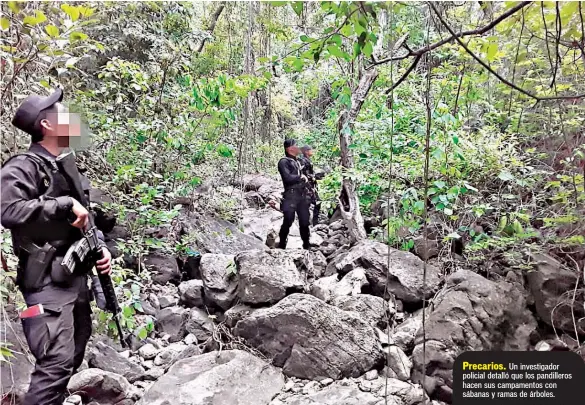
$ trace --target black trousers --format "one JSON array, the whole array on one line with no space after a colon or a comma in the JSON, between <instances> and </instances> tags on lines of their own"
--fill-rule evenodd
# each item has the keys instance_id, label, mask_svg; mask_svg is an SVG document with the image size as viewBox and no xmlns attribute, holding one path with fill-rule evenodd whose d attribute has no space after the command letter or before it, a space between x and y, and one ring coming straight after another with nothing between
<instances>
[{"instance_id":1,"label":"black trousers","mask_svg":"<svg viewBox=\"0 0 585 405\"><path fill-rule=\"evenodd\" d=\"M295 214L298 215L300 233L304 248L309 248L310 234L310 228L309 230L310 220L309 201L305 193L298 190L294 189L285 192L283 196L284 198L281 204L281 209L283 213L283 223L281 227L279 237L280 237L279 248L284 249L286 248L288 236L292 225L295 219Z\"/></svg>"},{"instance_id":2,"label":"black trousers","mask_svg":"<svg viewBox=\"0 0 585 405\"><path fill-rule=\"evenodd\" d=\"M79 285L75 289L63 289L49 285L42 290L34 293L23 293L28 306L39 304L43 305L45 313L35 317L22 319L23 330L30 349L36 360L35 368L32 373L29 389L24 400L24 405L62 405L66 395L66 387L72 375L79 367L84 359L85 349L92 331L91 320L90 294L87 290L87 286ZM86 277L79 277L81 282L87 283Z\"/></svg>"},{"instance_id":3,"label":"black trousers","mask_svg":"<svg viewBox=\"0 0 585 405\"><path fill-rule=\"evenodd\" d=\"M321 201L317 193L315 191L315 195L312 199L311 203L313 207L313 213L312 211L313 216L312 221L313 226L314 226L318 225L319 221L319 217L321 208Z\"/></svg>"}]
</instances>

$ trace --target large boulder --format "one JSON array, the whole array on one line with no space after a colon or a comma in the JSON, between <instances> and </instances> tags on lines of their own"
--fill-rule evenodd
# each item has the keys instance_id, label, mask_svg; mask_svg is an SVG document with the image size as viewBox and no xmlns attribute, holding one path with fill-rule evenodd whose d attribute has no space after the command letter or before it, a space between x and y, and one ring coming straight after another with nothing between
<instances>
[{"instance_id":1,"label":"large boulder","mask_svg":"<svg viewBox=\"0 0 585 405\"><path fill-rule=\"evenodd\" d=\"M200 267L201 276L206 300L224 310L224 311L230 308L237 297L238 279L233 255L213 254L206 254L202 256Z\"/></svg>"},{"instance_id":2,"label":"large boulder","mask_svg":"<svg viewBox=\"0 0 585 405\"><path fill-rule=\"evenodd\" d=\"M152 273L152 279L155 283L163 285L168 283L179 284L181 277L181 273L176 259L169 255L162 253L154 252L156 253L149 254L144 257L144 264Z\"/></svg>"},{"instance_id":3,"label":"large boulder","mask_svg":"<svg viewBox=\"0 0 585 405\"><path fill-rule=\"evenodd\" d=\"M263 251L257 250L239 253L235 258L236 266L239 279L238 297L243 304L269 304L276 303L290 293L297 291L303 291L305 284L304 280L296 266L293 256L286 251L280 250Z\"/></svg>"},{"instance_id":4,"label":"large boulder","mask_svg":"<svg viewBox=\"0 0 585 405\"><path fill-rule=\"evenodd\" d=\"M232 255L243 251L255 249L265 249L265 245L261 241L254 237L243 233L236 225L227 221L207 216L203 216L193 213L183 214L180 219L182 224L182 233L188 235L195 240L193 248L202 253L211 253Z\"/></svg>"},{"instance_id":5,"label":"large boulder","mask_svg":"<svg viewBox=\"0 0 585 405\"><path fill-rule=\"evenodd\" d=\"M89 349L87 356L88 363L90 367L98 368L107 371L118 374L126 378L128 382L132 383L140 379L144 376L145 370L140 366L132 362L118 353L115 349L101 342L98 342Z\"/></svg>"},{"instance_id":6,"label":"large boulder","mask_svg":"<svg viewBox=\"0 0 585 405\"><path fill-rule=\"evenodd\" d=\"M349 250L338 255L329 263L326 274L337 272L345 274L361 266L365 271L372 293L376 295L391 294L406 303L420 303L424 297L429 298L435 294L441 281L439 269L431 265L427 265L426 286L424 280L423 261L411 253L388 248L385 244L370 240L366 240L359 243ZM391 264L388 269L388 260ZM387 259L390 252L390 260Z\"/></svg>"},{"instance_id":7,"label":"large boulder","mask_svg":"<svg viewBox=\"0 0 585 405\"><path fill-rule=\"evenodd\" d=\"M579 333L585 334L585 315L584 294L582 289L578 290L575 301L573 301L573 292L580 275L577 271L567 269L550 256L542 254L532 254L533 270L527 272L526 276L528 287L533 298L537 314L542 321L556 328L574 334L576 327Z\"/></svg>"},{"instance_id":8,"label":"large boulder","mask_svg":"<svg viewBox=\"0 0 585 405\"><path fill-rule=\"evenodd\" d=\"M351 313L346 312L328 304L313 296L304 294L294 294L285 298L273 307L260 309L238 323L234 330L235 334L273 360L273 364L282 367L286 375L305 379L320 380L328 378L339 379L345 377L356 377L379 365L383 359L381 345L373 328L365 321Z\"/></svg>"},{"instance_id":9,"label":"large boulder","mask_svg":"<svg viewBox=\"0 0 585 405\"><path fill-rule=\"evenodd\" d=\"M384 400L372 393L366 392L362 392L357 385L341 385L338 381L326 387L322 390L308 395L296 395L286 401L286 405L384 405ZM394 402L389 402L389 404L394 404Z\"/></svg>"},{"instance_id":10,"label":"large boulder","mask_svg":"<svg viewBox=\"0 0 585 405\"><path fill-rule=\"evenodd\" d=\"M536 320L527 308L526 301L522 293L509 283L503 281L494 282L470 271L460 270L449 277L445 289L435 298L432 312L427 316L425 328L426 334L426 356L423 355L423 328L419 330L413 355L414 366L413 377L415 381L423 382L428 392L450 403L453 383L452 370L453 364L458 355L466 351L526 351L530 345L530 334L536 327ZM426 364L426 379L422 379L423 357Z\"/></svg>"},{"instance_id":11,"label":"large boulder","mask_svg":"<svg viewBox=\"0 0 585 405\"><path fill-rule=\"evenodd\" d=\"M280 371L262 360L246 352L237 350L225 351L218 353L210 353L181 360L175 363L164 376L159 379L145 394L136 405L221 405L225 404L236 405L268 405L273 397L279 393L284 384L284 379Z\"/></svg>"},{"instance_id":12,"label":"large boulder","mask_svg":"<svg viewBox=\"0 0 585 405\"><path fill-rule=\"evenodd\" d=\"M372 326L385 329L395 313L394 305L390 304L380 297L364 294L360 294L352 296L340 296L333 298L331 304L345 311L350 311L360 316Z\"/></svg>"},{"instance_id":13,"label":"large boulder","mask_svg":"<svg viewBox=\"0 0 585 405\"><path fill-rule=\"evenodd\" d=\"M422 326L422 319L423 315L422 310L420 310L407 319L395 328L393 333L391 336L391 341L406 353L411 353L414 348L414 344L415 338L419 330Z\"/></svg>"},{"instance_id":14,"label":"large boulder","mask_svg":"<svg viewBox=\"0 0 585 405\"><path fill-rule=\"evenodd\" d=\"M30 382L30 376L34 368L34 359L32 355L28 356L29 351L23 331L20 323L5 320L0 323L0 342L5 342L11 344L7 347L12 351L12 356L7 358L8 362L0 361L0 369L1 389L3 404L5 400L10 404L14 403L17 404L22 403Z\"/></svg>"},{"instance_id":15,"label":"large boulder","mask_svg":"<svg viewBox=\"0 0 585 405\"><path fill-rule=\"evenodd\" d=\"M123 377L114 373L95 368L89 368L78 373L72 376L67 387L68 391L80 394L84 397L102 404L117 404L127 399L131 399L133 395L132 385Z\"/></svg>"}]
</instances>

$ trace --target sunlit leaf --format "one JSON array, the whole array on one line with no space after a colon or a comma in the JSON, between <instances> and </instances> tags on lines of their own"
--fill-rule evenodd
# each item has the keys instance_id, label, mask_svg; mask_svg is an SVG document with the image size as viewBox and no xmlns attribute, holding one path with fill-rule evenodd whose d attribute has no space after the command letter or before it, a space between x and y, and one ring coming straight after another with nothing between
<instances>
[{"instance_id":1,"label":"sunlit leaf","mask_svg":"<svg viewBox=\"0 0 585 405\"><path fill-rule=\"evenodd\" d=\"M296 1L291 4L291 5L294 11L299 17L302 15L303 9L303 1Z\"/></svg>"},{"instance_id":2,"label":"sunlit leaf","mask_svg":"<svg viewBox=\"0 0 585 405\"><path fill-rule=\"evenodd\" d=\"M9 29L10 25L10 21L8 18L2 17L0 19L0 25L3 31L5 31Z\"/></svg>"},{"instance_id":3,"label":"sunlit leaf","mask_svg":"<svg viewBox=\"0 0 585 405\"><path fill-rule=\"evenodd\" d=\"M60 32L59 31L58 27L57 27L53 25L47 25L45 28L45 30L49 36L54 37L58 37Z\"/></svg>"}]
</instances>

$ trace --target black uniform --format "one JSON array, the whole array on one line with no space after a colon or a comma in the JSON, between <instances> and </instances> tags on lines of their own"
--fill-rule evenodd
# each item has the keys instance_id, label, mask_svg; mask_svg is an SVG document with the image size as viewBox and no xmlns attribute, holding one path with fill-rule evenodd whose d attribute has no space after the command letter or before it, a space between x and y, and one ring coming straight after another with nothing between
<instances>
[{"instance_id":1,"label":"black uniform","mask_svg":"<svg viewBox=\"0 0 585 405\"><path fill-rule=\"evenodd\" d=\"M310 205L313 205L313 225L315 226L318 224L320 211L320 199L318 193L317 187L317 183L314 170L313 165L309 157L303 155L299 158L301 165L301 172L307 177L309 181L309 185L307 193Z\"/></svg>"},{"instance_id":2,"label":"black uniform","mask_svg":"<svg viewBox=\"0 0 585 405\"><path fill-rule=\"evenodd\" d=\"M308 250L310 246L310 234L309 225L310 221L309 206L309 201L307 195L307 184L302 178L300 162L293 156L288 155L279 161L278 167L284 186L283 200L281 204L281 209L284 215L283 222L280 231L280 240L279 247L283 249L286 247L289 232L295 218L295 213L298 214L300 234L303 241L303 247Z\"/></svg>"},{"instance_id":3,"label":"black uniform","mask_svg":"<svg viewBox=\"0 0 585 405\"><path fill-rule=\"evenodd\" d=\"M86 346L92 332L90 302L93 296L88 286L87 270L64 278L60 263L66 251L81 235L80 230L72 226L67 219L72 207L71 193L66 179L59 172L55 163L55 157L39 144L33 144L29 149L36 157L20 155L9 160L1 169L1 224L11 230L14 250L19 259L17 282L28 307L42 303L45 313L35 317L22 319L23 329L30 349L36 360L36 365L31 377L30 387L24 401L24 405L62 405L70 377L82 363ZM35 250L48 244L55 248L55 255L43 274L36 270L44 267L33 259ZM81 182L89 202L89 181L82 175ZM103 242L103 234L98 231L98 237Z\"/></svg>"}]
</instances>

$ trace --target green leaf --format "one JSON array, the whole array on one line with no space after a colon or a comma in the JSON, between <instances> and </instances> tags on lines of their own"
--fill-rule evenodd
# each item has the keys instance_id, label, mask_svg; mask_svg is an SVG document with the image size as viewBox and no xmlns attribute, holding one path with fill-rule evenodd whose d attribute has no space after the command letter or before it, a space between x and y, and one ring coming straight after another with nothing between
<instances>
[{"instance_id":1,"label":"green leaf","mask_svg":"<svg viewBox=\"0 0 585 405\"><path fill-rule=\"evenodd\" d=\"M301 1L295 1L297 2L293 2L291 5L296 14L300 17L302 15L303 9L303 2Z\"/></svg>"},{"instance_id":2,"label":"green leaf","mask_svg":"<svg viewBox=\"0 0 585 405\"><path fill-rule=\"evenodd\" d=\"M232 151L228 146L222 144L218 146L217 150L220 155L224 157L231 157L233 156L233 152Z\"/></svg>"},{"instance_id":3,"label":"green leaf","mask_svg":"<svg viewBox=\"0 0 585 405\"><path fill-rule=\"evenodd\" d=\"M328 52L333 56L344 58L344 53L338 46L334 45L329 45L327 48Z\"/></svg>"},{"instance_id":4,"label":"green leaf","mask_svg":"<svg viewBox=\"0 0 585 405\"><path fill-rule=\"evenodd\" d=\"M10 21L8 18L2 17L0 19L0 25L3 31L5 31L9 29L10 25Z\"/></svg>"},{"instance_id":5,"label":"green leaf","mask_svg":"<svg viewBox=\"0 0 585 405\"><path fill-rule=\"evenodd\" d=\"M488 45L487 52L487 60L491 62L495 60L495 57L498 51L498 47L497 43L491 43Z\"/></svg>"},{"instance_id":6,"label":"green leaf","mask_svg":"<svg viewBox=\"0 0 585 405\"><path fill-rule=\"evenodd\" d=\"M354 59L358 57L361 52L361 45L357 42L355 42L353 48L353 57Z\"/></svg>"},{"instance_id":7,"label":"green leaf","mask_svg":"<svg viewBox=\"0 0 585 405\"><path fill-rule=\"evenodd\" d=\"M148 335L148 331L144 327L140 329L137 335L137 337L141 340L142 340L146 339Z\"/></svg>"},{"instance_id":8,"label":"green leaf","mask_svg":"<svg viewBox=\"0 0 585 405\"><path fill-rule=\"evenodd\" d=\"M9 0L8 5L11 11L15 14L16 14L20 11L19 2L15 1L10 1Z\"/></svg>"},{"instance_id":9,"label":"green leaf","mask_svg":"<svg viewBox=\"0 0 585 405\"><path fill-rule=\"evenodd\" d=\"M70 4L63 4L62 6L61 4L61 9L70 17L72 21L76 21L78 20L80 15L80 11L78 7L69 5Z\"/></svg>"},{"instance_id":10,"label":"green leaf","mask_svg":"<svg viewBox=\"0 0 585 405\"><path fill-rule=\"evenodd\" d=\"M60 32L59 31L58 27L57 27L53 25L47 25L45 28L45 30L49 36L54 37L58 37Z\"/></svg>"},{"instance_id":11,"label":"green leaf","mask_svg":"<svg viewBox=\"0 0 585 405\"><path fill-rule=\"evenodd\" d=\"M72 32L69 37L71 42L80 41L87 39L88 37L87 35L81 32L77 31L73 32Z\"/></svg>"},{"instance_id":12,"label":"green leaf","mask_svg":"<svg viewBox=\"0 0 585 405\"><path fill-rule=\"evenodd\" d=\"M134 308L130 306L127 306L123 308L123 315L127 318L132 317L135 313L135 312Z\"/></svg>"},{"instance_id":13,"label":"green leaf","mask_svg":"<svg viewBox=\"0 0 585 405\"><path fill-rule=\"evenodd\" d=\"M42 86L46 88L50 88L49 82L45 80L40 80L40 82L39 82Z\"/></svg>"},{"instance_id":14,"label":"green leaf","mask_svg":"<svg viewBox=\"0 0 585 405\"><path fill-rule=\"evenodd\" d=\"M293 63L293 68L294 66L295 71L299 72L303 69L304 65L304 61L301 59L300 58L296 58Z\"/></svg>"},{"instance_id":15,"label":"green leaf","mask_svg":"<svg viewBox=\"0 0 585 405\"><path fill-rule=\"evenodd\" d=\"M373 51L373 47L371 42L369 41L367 42L366 42L363 48L363 53L366 57L370 57L372 55Z\"/></svg>"},{"instance_id":16,"label":"green leaf","mask_svg":"<svg viewBox=\"0 0 585 405\"><path fill-rule=\"evenodd\" d=\"M338 34L336 34L331 37L331 41L332 41L339 46L343 45L342 44L342 39L340 35Z\"/></svg>"},{"instance_id":17,"label":"green leaf","mask_svg":"<svg viewBox=\"0 0 585 405\"><path fill-rule=\"evenodd\" d=\"M23 23L27 24L32 26L37 25L45 21L46 21L46 17L42 11L38 10L35 11L35 16L28 16L24 18Z\"/></svg>"},{"instance_id":18,"label":"green leaf","mask_svg":"<svg viewBox=\"0 0 585 405\"><path fill-rule=\"evenodd\" d=\"M301 41L304 42L309 42L310 40L310 38L306 35L301 35L300 38Z\"/></svg>"},{"instance_id":19,"label":"green leaf","mask_svg":"<svg viewBox=\"0 0 585 405\"><path fill-rule=\"evenodd\" d=\"M510 181L515 179L514 175L512 174L508 171L502 171L498 176L499 179L503 181Z\"/></svg>"},{"instance_id":20,"label":"green leaf","mask_svg":"<svg viewBox=\"0 0 585 405\"><path fill-rule=\"evenodd\" d=\"M459 145L459 138L456 136L454 136L453 135L452 140L455 145Z\"/></svg>"},{"instance_id":21,"label":"green leaf","mask_svg":"<svg viewBox=\"0 0 585 405\"><path fill-rule=\"evenodd\" d=\"M270 1L269 4L275 7L279 7L284 6L289 2L286 1Z\"/></svg>"}]
</instances>

